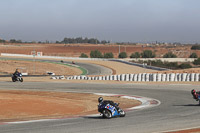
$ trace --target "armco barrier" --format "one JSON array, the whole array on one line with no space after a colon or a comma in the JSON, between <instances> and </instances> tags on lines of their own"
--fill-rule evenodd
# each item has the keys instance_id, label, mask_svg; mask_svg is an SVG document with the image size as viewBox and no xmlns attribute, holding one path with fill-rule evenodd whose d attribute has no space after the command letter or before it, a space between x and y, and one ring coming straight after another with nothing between
<instances>
[{"instance_id":1,"label":"armco barrier","mask_svg":"<svg viewBox=\"0 0 200 133\"><path fill-rule=\"evenodd\" d=\"M106 80L125 81L129 81L146 82L152 81L155 82L182 82L196 82L200 81L200 74L198 73L170 73L166 74L156 73L141 73L137 74L126 74L116 75L98 76L91 77L85 76L70 76L66 77L62 76L55 76L51 78L54 79L62 79L73 80L71 79L78 80Z\"/></svg>"},{"instance_id":2,"label":"armco barrier","mask_svg":"<svg viewBox=\"0 0 200 133\"><path fill-rule=\"evenodd\" d=\"M138 66L139 67L143 67L144 68L145 67L146 69L159 70L157 71L169 70L169 69L157 67L145 65L145 66L142 64L134 63L123 60L117 59L109 59L109 61L112 61L119 62L131 65Z\"/></svg>"}]
</instances>

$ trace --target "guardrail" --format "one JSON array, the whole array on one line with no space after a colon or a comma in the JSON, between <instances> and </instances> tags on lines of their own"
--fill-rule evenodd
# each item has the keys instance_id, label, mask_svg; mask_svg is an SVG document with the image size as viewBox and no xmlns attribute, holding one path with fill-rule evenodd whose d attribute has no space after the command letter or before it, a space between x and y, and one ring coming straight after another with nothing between
<instances>
[{"instance_id":1,"label":"guardrail","mask_svg":"<svg viewBox=\"0 0 200 133\"><path fill-rule=\"evenodd\" d=\"M200 81L200 74L198 73L169 73L165 74L159 73L141 73L137 74L124 74L116 75L98 76L91 76L93 77L87 76L66 76L68 77L62 76L56 76L51 78L54 79L59 79L76 80L99 80L116 81L129 81L146 82L151 82L149 81L158 82L170 82L168 81L175 82L186 82L184 81L196 82Z\"/></svg>"},{"instance_id":2,"label":"guardrail","mask_svg":"<svg viewBox=\"0 0 200 133\"><path fill-rule=\"evenodd\" d=\"M147 69L158 70L158 71L171 70L169 69L163 68L152 66L145 65L136 63L129 62L124 60L116 59L110 59L110 61L120 62L131 65L142 67Z\"/></svg>"}]
</instances>

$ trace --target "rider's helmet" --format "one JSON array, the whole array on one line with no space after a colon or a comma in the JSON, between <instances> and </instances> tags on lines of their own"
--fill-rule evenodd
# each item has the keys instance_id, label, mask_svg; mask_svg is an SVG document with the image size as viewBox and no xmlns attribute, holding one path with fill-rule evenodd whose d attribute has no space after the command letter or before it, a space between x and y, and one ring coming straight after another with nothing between
<instances>
[{"instance_id":1,"label":"rider's helmet","mask_svg":"<svg viewBox=\"0 0 200 133\"><path fill-rule=\"evenodd\" d=\"M196 90L194 88L192 91L191 89L191 94L195 94L196 92Z\"/></svg>"},{"instance_id":2,"label":"rider's helmet","mask_svg":"<svg viewBox=\"0 0 200 133\"><path fill-rule=\"evenodd\" d=\"M101 97L99 97L98 100L99 103L103 101L103 98Z\"/></svg>"}]
</instances>

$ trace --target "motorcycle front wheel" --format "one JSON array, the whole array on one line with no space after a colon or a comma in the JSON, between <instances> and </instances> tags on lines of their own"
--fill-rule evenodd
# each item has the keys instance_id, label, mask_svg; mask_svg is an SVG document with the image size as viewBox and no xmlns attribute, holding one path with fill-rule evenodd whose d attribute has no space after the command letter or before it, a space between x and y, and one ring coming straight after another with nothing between
<instances>
[{"instance_id":1,"label":"motorcycle front wheel","mask_svg":"<svg viewBox=\"0 0 200 133\"><path fill-rule=\"evenodd\" d=\"M23 78L22 79L21 77L20 82L23 82Z\"/></svg>"},{"instance_id":2,"label":"motorcycle front wheel","mask_svg":"<svg viewBox=\"0 0 200 133\"><path fill-rule=\"evenodd\" d=\"M109 110L105 109L105 111L104 109L102 113L104 118L110 119L112 116L111 112Z\"/></svg>"},{"instance_id":3,"label":"motorcycle front wheel","mask_svg":"<svg viewBox=\"0 0 200 133\"><path fill-rule=\"evenodd\" d=\"M126 114L125 111L124 111L120 109L119 113L120 111L120 117L125 117Z\"/></svg>"}]
</instances>

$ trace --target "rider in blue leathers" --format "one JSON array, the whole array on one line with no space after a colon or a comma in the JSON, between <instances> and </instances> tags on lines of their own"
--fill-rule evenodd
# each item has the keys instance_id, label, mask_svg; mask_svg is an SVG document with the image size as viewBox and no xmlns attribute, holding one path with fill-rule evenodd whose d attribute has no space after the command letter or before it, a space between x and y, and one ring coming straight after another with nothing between
<instances>
[{"instance_id":1,"label":"rider in blue leathers","mask_svg":"<svg viewBox=\"0 0 200 133\"><path fill-rule=\"evenodd\" d=\"M110 100L103 100L103 98L101 97L99 97L98 100L99 103L102 103L107 104L107 103L113 106L117 109L118 112L119 109L118 104L117 104Z\"/></svg>"}]
</instances>

